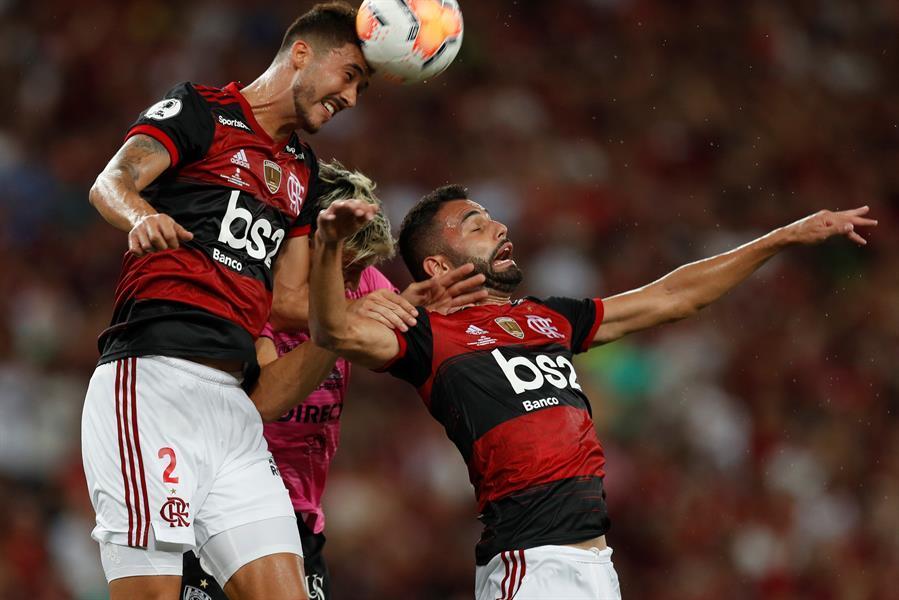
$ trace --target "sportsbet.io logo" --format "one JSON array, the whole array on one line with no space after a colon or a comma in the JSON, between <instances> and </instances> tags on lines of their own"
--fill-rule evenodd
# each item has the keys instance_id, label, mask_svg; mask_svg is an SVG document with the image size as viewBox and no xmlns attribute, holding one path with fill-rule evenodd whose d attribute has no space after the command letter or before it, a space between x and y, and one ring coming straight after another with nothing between
<instances>
[{"instance_id":1,"label":"sportsbet.io logo","mask_svg":"<svg viewBox=\"0 0 899 600\"><path fill-rule=\"evenodd\" d=\"M180 99L166 99L159 102L150 107L145 113L145 117L154 120L166 120L179 114L183 105Z\"/></svg>"}]
</instances>

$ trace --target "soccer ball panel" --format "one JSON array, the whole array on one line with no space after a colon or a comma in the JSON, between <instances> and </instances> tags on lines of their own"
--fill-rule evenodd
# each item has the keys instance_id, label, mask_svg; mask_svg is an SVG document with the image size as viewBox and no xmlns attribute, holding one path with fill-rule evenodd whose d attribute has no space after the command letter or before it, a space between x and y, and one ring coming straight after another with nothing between
<instances>
[{"instance_id":1,"label":"soccer ball panel","mask_svg":"<svg viewBox=\"0 0 899 600\"><path fill-rule=\"evenodd\" d=\"M364 0L357 14L356 26L366 60L377 71L392 79L408 83L433 78L448 67L456 56L461 45L464 27L461 12L456 0Z\"/></svg>"}]
</instances>

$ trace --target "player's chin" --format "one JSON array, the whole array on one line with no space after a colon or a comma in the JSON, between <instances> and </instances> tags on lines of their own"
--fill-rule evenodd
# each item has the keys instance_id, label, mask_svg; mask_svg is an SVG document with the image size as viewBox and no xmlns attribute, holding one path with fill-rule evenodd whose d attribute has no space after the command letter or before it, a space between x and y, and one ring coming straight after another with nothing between
<instances>
[{"instance_id":1,"label":"player's chin","mask_svg":"<svg viewBox=\"0 0 899 600\"><path fill-rule=\"evenodd\" d=\"M302 128L306 132L310 134L314 134L318 132L322 127L322 123L319 123L307 121Z\"/></svg>"},{"instance_id":2,"label":"player's chin","mask_svg":"<svg viewBox=\"0 0 899 600\"><path fill-rule=\"evenodd\" d=\"M520 268L513 263L501 271L492 269L487 275L487 280L484 286L504 293L512 293L516 290L523 280L524 276Z\"/></svg>"},{"instance_id":3,"label":"player's chin","mask_svg":"<svg viewBox=\"0 0 899 600\"><path fill-rule=\"evenodd\" d=\"M302 120L303 124L303 130L311 134L318 132L330 118L330 115L324 107L320 106L312 110L307 111Z\"/></svg>"}]
</instances>

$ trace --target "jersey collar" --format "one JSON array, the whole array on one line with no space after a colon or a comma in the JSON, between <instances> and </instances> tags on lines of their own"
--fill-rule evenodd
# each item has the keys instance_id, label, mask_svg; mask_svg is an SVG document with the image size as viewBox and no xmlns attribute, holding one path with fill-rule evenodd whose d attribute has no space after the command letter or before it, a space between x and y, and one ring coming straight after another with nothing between
<instances>
[{"instance_id":1,"label":"jersey collar","mask_svg":"<svg viewBox=\"0 0 899 600\"><path fill-rule=\"evenodd\" d=\"M240 91L245 85L235 81L226 85L223 89L234 97L240 105L245 117L256 134L270 145L274 146L274 141L267 133L258 122L255 117L251 107L246 99Z\"/></svg>"}]
</instances>

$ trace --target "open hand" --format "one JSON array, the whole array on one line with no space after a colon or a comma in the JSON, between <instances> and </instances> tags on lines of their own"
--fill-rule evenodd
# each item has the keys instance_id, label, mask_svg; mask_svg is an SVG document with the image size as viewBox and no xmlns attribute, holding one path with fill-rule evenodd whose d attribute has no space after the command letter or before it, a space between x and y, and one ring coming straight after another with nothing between
<instances>
[{"instance_id":1,"label":"open hand","mask_svg":"<svg viewBox=\"0 0 899 600\"><path fill-rule=\"evenodd\" d=\"M868 205L853 209L835 212L827 210L823 210L786 226L792 240L797 243L804 244L815 244L823 241L834 235L844 235L854 242L859 245L864 245L868 242L856 232L856 228L862 226L876 226L879 221L864 217L869 211Z\"/></svg>"},{"instance_id":2,"label":"open hand","mask_svg":"<svg viewBox=\"0 0 899 600\"><path fill-rule=\"evenodd\" d=\"M373 219L378 210L376 205L360 200L352 199L336 201L320 212L317 221L319 238L325 242L337 242L350 237L364 227L367 223Z\"/></svg>"},{"instance_id":3,"label":"open hand","mask_svg":"<svg viewBox=\"0 0 899 600\"><path fill-rule=\"evenodd\" d=\"M348 311L377 321L392 329L397 329L404 332L410 327L415 325L418 311L411 303L400 295L391 290L379 289L368 294L357 300L350 302Z\"/></svg>"},{"instance_id":4,"label":"open hand","mask_svg":"<svg viewBox=\"0 0 899 600\"><path fill-rule=\"evenodd\" d=\"M442 274L435 276L427 280L411 284L403 291L402 296L413 305L424 306L431 311L445 314L474 303L487 297L488 291L482 288L485 278L483 274L470 275L474 269L474 265L468 263Z\"/></svg>"}]
</instances>

